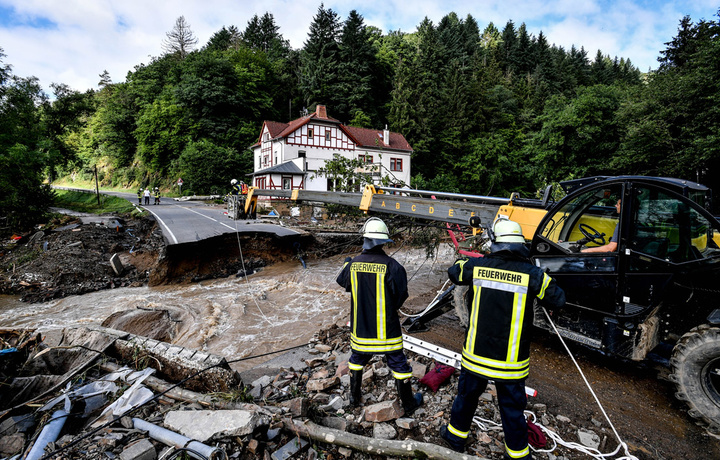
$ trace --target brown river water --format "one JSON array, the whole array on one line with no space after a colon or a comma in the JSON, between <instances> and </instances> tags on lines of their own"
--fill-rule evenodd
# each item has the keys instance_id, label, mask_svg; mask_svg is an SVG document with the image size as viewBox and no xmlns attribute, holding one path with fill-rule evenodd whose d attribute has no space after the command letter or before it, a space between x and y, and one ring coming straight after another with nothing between
<instances>
[{"instance_id":1,"label":"brown river water","mask_svg":"<svg viewBox=\"0 0 720 460\"><path fill-rule=\"evenodd\" d=\"M317 331L334 324L345 324L349 319L350 297L335 281L344 260L344 255L308 262L306 270L296 261L276 264L246 278L227 278L182 285L124 288L102 291L35 304L22 303L15 297L0 297L0 326L6 328L35 328L39 331L76 326L99 325L113 313L140 308L168 310L177 327L172 343L223 356L228 360L254 356L306 343ZM424 250L400 250L394 256L408 271L410 298L406 305L421 295L439 290L447 278L446 269L453 261L453 252L448 248L441 248L436 258L426 259ZM263 359L238 362L232 366L240 371L274 357L269 356ZM387 253L394 254L391 247Z\"/></svg>"}]
</instances>

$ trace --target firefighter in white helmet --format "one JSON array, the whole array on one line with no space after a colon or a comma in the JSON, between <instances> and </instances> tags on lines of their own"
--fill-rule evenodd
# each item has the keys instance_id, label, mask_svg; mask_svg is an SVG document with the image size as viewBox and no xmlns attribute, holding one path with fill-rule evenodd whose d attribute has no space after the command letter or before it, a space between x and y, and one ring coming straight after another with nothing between
<instances>
[{"instance_id":1,"label":"firefighter in white helmet","mask_svg":"<svg viewBox=\"0 0 720 460\"><path fill-rule=\"evenodd\" d=\"M478 402L490 379L495 381L505 442L504 459L531 459L528 443L527 425L523 412L526 406L525 380L529 374L530 330L532 324L534 299L558 308L565 303L565 294L545 272L531 263L520 224L507 219L497 219L492 228L490 253L482 257L461 259L448 269L449 278L454 284L472 286L472 295L468 295L469 322L463 347L461 371L458 384L458 392L452 407L450 423L442 427L440 435L454 451L463 452Z\"/></svg>"},{"instance_id":2,"label":"firefighter in white helmet","mask_svg":"<svg viewBox=\"0 0 720 460\"><path fill-rule=\"evenodd\" d=\"M241 188L236 179L232 179L230 182L232 187L231 191L227 194L227 196L234 195L236 196L240 194Z\"/></svg>"},{"instance_id":3,"label":"firefighter in white helmet","mask_svg":"<svg viewBox=\"0 0 720 460\"><path fill-rule=\"evenodd\" d=\"M354 258L347 257L343 269L337 279L338 284L351 293L351 345L352 353L349 360L350 376L350 402L353 407L361 404L363 368L370 360L374 354L384 354L393 373L403 409L408 415L423 403L422 393L413 393L411 385L412 370L403 351L402 331L398 314L398 310L408 297L406 272L403 266L383 251L383 245L391 242L387 226L381 219L373 217L366 221L362 230L364 240L362 253Z\"/></svg>"}]
</instances>

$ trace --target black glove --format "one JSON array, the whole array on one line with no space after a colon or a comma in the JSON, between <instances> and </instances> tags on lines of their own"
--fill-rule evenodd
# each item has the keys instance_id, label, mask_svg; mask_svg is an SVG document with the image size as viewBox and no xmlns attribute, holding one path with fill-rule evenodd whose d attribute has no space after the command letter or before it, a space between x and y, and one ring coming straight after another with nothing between
<instances>
[{"instance_id":1,"label":"black glove","mask_svg":"<svg viewBox=\"0 0 720 460\"><path fill-rule=\"evenodd\" d=\"M569 246L569 250L574 253L577 253L581 251L581 245L577 244L572 244Z\"/></svg>"}]
</instances>

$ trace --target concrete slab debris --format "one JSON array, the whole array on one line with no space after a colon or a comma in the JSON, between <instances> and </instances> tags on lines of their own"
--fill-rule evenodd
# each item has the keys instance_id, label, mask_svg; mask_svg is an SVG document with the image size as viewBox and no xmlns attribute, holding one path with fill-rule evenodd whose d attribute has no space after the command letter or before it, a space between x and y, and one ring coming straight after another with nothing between
<instances>
[{"instance_id":1,"label":"concrete slab debris","mask_svg":"<svg viewBox=\"0 0 720 460\"><path fill-rule=\"evenodd\" d=\"M259 426L269 424L269 417L245 410L200 410L196 411L170 411L165 415L164 424L172 430L181 433L190 438L203 442L216 438L232 436L241 436L250 434Z\"/></svg>"}]
</instances>

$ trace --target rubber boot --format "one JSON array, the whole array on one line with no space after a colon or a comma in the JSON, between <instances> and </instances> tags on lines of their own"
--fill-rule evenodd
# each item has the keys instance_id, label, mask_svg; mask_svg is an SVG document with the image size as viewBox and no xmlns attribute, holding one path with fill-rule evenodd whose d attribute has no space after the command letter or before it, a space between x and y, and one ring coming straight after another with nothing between
<instances>
[{"instance_id":1,"label":"rubber boot","mask_svg":"<svg viewBox=\"0 0 720 460\"><path fill-rule=\"evenodd\" d=\"M357 407L362 405L362 380L363 370L351 370L350 373L350 396L349 398L351 407Z\"/></svg>"},{"instance_id":2,"label":"rubber boot","mask_svg":"<svg viewBox=\"0 0 720 460\"><path fill-rule=\"evenodd\" d=\"M419 392L413 395L410 379L401 379L403 380L396 379L396 386L401 402L401 403L406 415L410 415L419 407L423 404L423 394Z\"/></svg>"},{"instance_id":3,"label":"rubber boot","mask_svg":"<svg viewBox=\"0 0 720 460\"><path fill-rule=\"evenodd\" d=\"M449 445L451 449L457 452L463 453L465 449L465 440L450 433L447 425L443 425L440 431L440 435L443 440Z\"/></svg>"}]
</instances>

